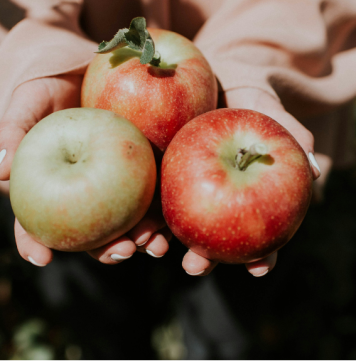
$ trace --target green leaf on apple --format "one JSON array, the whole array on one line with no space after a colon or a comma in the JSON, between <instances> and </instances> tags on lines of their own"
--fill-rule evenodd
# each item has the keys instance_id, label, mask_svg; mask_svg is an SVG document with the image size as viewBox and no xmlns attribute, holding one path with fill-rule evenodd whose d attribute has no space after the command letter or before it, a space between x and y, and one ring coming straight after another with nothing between
<instances>
[{"instance_id":1,"label":"green leaf on apple","mask_svg":"<svg viewBox=\"0 0 356 364\"><path fill-rule=\"evenodd\" d=\"M128 46L132 49L137 50L142 52L140 60L141 64L146 64L151 62L155 54L155 48L154 43L149 33L146 28L146 21L144 17L137 17L132 20L130 24L129 31L125 34L125 38Z\"/></svg>"},{"instance_id":2,"label":"green leaf on apple","mask_svg":"<svg viewBox=\"0 0 356 364\"><path fill-rule=\"evenodd\" d=\"M127 46L125 35L129 30L130 29L125 28L124 29L120 29L115 35L113 39L109 41L108 42L104 41L99 44L98 50L96 53L104 54L123 47Z\"/></svg>"},{"instance_id":3,"label":"green leaf on apple","mask_svg":"<svg viewBox=\"0 0 356 364\"><path fill-rule=\"evenodd\" d=\"M146 28L146 21L144 17L136 17L131 21L129 29L125 28L118 31L112 40L108 42L104 41L99 44L98 51L95 53L107 53L114 50L127 46L132 49L138 51L142 52L140 59L141 64L145 64L150 63L155 66L158 66L160 62L160 57L155 57L155 46L153 40L150 35Z\"/></svg>"},{"instance_id":4,"label":"green leaf on apple","mask_svg":"<svg viewBox=\"0 0 356 364\"><path fill-rule=\"evenodd\" d=\"M142 51L144 49L146 41L148 37L148 32L146 28L146 22L145 18L141 17L137 17L132 20L130 24L129 31L125 34L125 38L128 46L133 49Z\"/></svg>"},{"instance_id":5,"label":"green leaf on apple","mask_svg":"<svg viewBox=\"0 0 356 364\"><path fill-rule=\"evenodd\" d=\"M152 39L147 39L144 45L144 48L141 55L140 60L141 64L146 64L152 61L153 57L155 53L155 48Z\"/></svg>"}]
</instances>

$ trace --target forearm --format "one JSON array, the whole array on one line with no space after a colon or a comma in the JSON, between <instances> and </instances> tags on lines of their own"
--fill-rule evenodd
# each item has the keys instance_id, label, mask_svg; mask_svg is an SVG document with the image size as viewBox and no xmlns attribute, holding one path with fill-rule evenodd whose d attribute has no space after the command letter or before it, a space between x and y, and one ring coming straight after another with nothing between
<instances>
[{"instance_id":1,"label":"forearm","mask_svg":"<svg viewBox=\"0 0 356 364\"><path fill-rule=\"evenodd\" d=\"M227 0L220 8L205 24L194 41L209 61L225 92L239 88L254 88L263 90L272 96L280 98L285 108L298 118L324 112L341 105L356 97L356 79L351 77L356 59L355 27L356 9L354 0L330 0L333 6L324 7L321 0L312 1L306 0L266 0L262 1L234 0Z\"/></svg>"}]
</instances>

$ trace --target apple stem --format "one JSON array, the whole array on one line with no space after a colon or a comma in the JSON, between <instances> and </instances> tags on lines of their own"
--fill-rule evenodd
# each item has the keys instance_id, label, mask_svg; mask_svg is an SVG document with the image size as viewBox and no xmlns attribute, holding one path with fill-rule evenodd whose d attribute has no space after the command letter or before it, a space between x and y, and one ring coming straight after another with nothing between
<instances>
[{"instance_id":1,"label":"apple stem","mask_svg":"<svg viewBox=\"0 0 356 364\"><path fill-rule=\"evenodd\" d=\"M110 41L104 41L99 44L97 54L105 54L126 46L137 51L141 51L141 55L140 60L141 64L146 64L148 63L154 66L158 67L161 61L160 53L155 51L155 47L154 42L146 27L146 19L143 17L136 17L131 21L129 29L125 28L119 30Z\"/></svg>"},{"instance_id":2,"label":"apple stem","mask_svg":"<svg viewBox=\"0 0 356 364\"><path fill-rule=\"evenodd\" d=\"M249 150L243 149L240 148L237 153L236 158L236 163L237 167L242 171L245 171L249 164L251 163L258 158L262 156L267 154L267 147L265 144L261 143L256 143L251 146L250 146Z\"/></svg>"},{"instance_id":3,"label":"apple stem","mask_svg":"<svg viewBox=\"0 0 356 364\"><path fill-rule=\"evenodd\" d=\"M158 67L161 61L161 56L159 52L157 51L156 51L152 59L149 63L153 66L154 66Z\"/></svg>"}]
</instances>

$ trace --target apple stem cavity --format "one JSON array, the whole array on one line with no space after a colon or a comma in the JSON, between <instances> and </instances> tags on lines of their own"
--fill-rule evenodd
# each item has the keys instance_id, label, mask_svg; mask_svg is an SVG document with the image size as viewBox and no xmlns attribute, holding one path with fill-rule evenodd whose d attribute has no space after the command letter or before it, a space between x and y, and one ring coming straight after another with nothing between
<instances>
[{"instance_id":1,"label":"apple stem cavity","mask_svg":"<svg viewBox=\"0 0 356 364\"><path fill-rule=\"evenodd\" d=\"M148 64L158 67L161 61L161 56L155 49L155 45L153 40L146 27L146 19L143 17L135 17L130 24L129 29L125 28L121 29L117 32L112 40L108 41L104 41L99 44L97 54L105 54L127 46L131 49L141 52L140 63L143 64Z\"/></svg>"},{"instance_id":2,"label":"apple stem cavity","mask_svg":"<svg viewBox=\"0 0 356 364\"><path fill-rule=\"evenodd\" d=\"M250 164L257 159L262 156L267 154L267 147L265 144L261 143L256 143L252 145L251 145L249 149L248 150L241 148L240 147L235 158L236 162L236 166L242 171L245 171Z\"/></svg>"},{"instance_id":3,"label":"apple stem cavity","mask_svg":"<svg viewBox=\"0 0 356 364\"><path fill-rule=\"evenodd\" d=\"M67 151L65 151L64 157L66 162L71 163L69 164L74 164L78 162L78 156L75 154L70 153Z\"/></svg>"}]
</instances>

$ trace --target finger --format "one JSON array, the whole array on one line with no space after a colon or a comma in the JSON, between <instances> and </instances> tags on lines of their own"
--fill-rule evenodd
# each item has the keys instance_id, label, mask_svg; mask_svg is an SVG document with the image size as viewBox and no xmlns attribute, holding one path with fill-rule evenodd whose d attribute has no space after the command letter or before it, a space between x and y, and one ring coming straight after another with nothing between
<instances>
[{"instance_id":1,"label":"finger","mask_svg":"<svg viewBox=\"0 0 356 364\"><path fill-rule=\"evenodd\" d=\"M312 169L313 179L315 180L319 178L321 174L321 168L320 168L313 152L309 152L308 154L308 158Z\"/></svg>"},{"instance_id":2,"label":"finger","mask_svg":"<svg viewBox=\"0 0 356 364\"><path fill-rule=\"evenodd\" d=\"M150 255L156 258L160 258L164 256L167 252L169 248L169 242L172 238L172 234L168 227L165 227L158 232L154 233L150 238L148 242L143 246L137 248L137 250L141 252L145 252Z\"/></svg>"},{"instance_id":3,"label":"finger","mask_svg":"<svg viewBox=\"0 0 356 364\"><path fill-rule=\"evenodd\" d=\"M30 82L25 83L17 88L13 94L9 105L0 123L0 180L8 180L10 176L10 171L11 165L15 152L21 141L29 130L39 121L41 117L50 112L48 100L48 95L46 94L37 87L38 82L32 81L34 84ZM42 100L39 102L36 100Z\"/></svg>"},{"instance_id":4,"label":"finger","mask_svg":"<svg viewBox=\"0 0 356 364\"><path fill-rule=\"evenodd\" d=\"M12 162L17 148L22 140L26 134L24 130L20 128L15 125L11 125L7 123L3 123L0 127L0 180L3 181L9 180L10 176L10 171Z\"/></svg>"},{"instance_id":5,"label":"finger","mask_svg":"<svg viewBox=\"0 0 356 364\"><path fill-rule=\"evenodd\" d=\"M121 237L108 244L96 249L88 251L87 252L90 256L102 263L111 265L119 263L131 257L135 253L136 249L136 245L126 236L121 236Z\"/></svg>"},{"instance_id":6,"label":"finger","mask_svg":"<svg viewBox=\"0 0 356 364\"><path fill-rule=\"evenodd\" d=\"M297 141L307 155L311 169L313 178L315 180L320 177L321 171L319 166L316 160L314 150L314 138L313 134L300 123L291 115L283 111L277 110L273 110L273 112L270 112L269 115L277 121L289 131Z\"/></svg>"},{"instance_id":7,"label":"finger","mask_svg":"<svg viewBox=\"0 0 356 364\"><path fill-rule=\"evenodd\" d=\"M22 258L28 261L37 266L41 267L45 266L51 262L53 258L53 254L52 250L46 247L32 239L22 227L16 218L15 223L15 237L18 251Z\"/></svg>"},{"instance_id":8,"label":"finger","mask_svg":"<svg viewBox=\"0 0 356 364\"><path fill-rule=\"evenodd\" d=\"M285 123L286 125L281 124L287 128L295 138L300 145L302 147L308 158L314 181L321 176L321 170L316 160L314 150L314 138L313 134L289 114L286 114L282 120L291 119L291 120Z\"/></svg>"},{"instance_id":9,"label":"finger","mask_svg":"<svg viewBox=\"0 0 356 364\"><path fill-rule=\"evenodd\" d=\"M0 194L4 195L5 196L9 196L9 181L0 181Z\"/></svg>"},{"instance_id":10,"label":"finger","mask_svg":"<svg viewBox=\"0 0 356 364\"><path fill-rule=\"evenodd\" d=\"M207 275L215 268L218 263L219 262L214 262L207 259L189 250L185 255L183 259L182 265L187 274L194 276L203 276Z\"/></svg>"},{"instance_id":11,"label":"finger","mask_svg":"<svg viewBox=\"0 0 356 364\"><path fill-rule=\"evenodd\" d=\"M247 269L252 275L256 277L260 277L265 275L273 269L276 264L277 258L277 252L276 252L261 260L254 262L245 264Z\"/></svg>"},{"instance_id":12,"label":"finger","mask_svg":"<svg viewBox=\"0 0 356 364\"><path fill-rule=\"evenodd\" d=\"M322 172L321 176L313 183L313 189L312 202L314 203L318 203L322 202L324 198L324 194L327 180L332 168L332 163L333 165L332 159L328 156L324 154L319 153L315 153L315 157Z\"/></svg>"},{"instance_id":13,"label":"finger","mask_svg":"<svg viewBox=\"0 0 356 364\"><path fill-rule=\"evenodd\" d=\"M143 219L132 229L126 234L137 246L142 246L146 244L150 239L154 233L161 229L165 227L166 225L165 221L161 213L156 213L153 211L149 211Z\"/></svg>"},{"instance_id":14,"label":"finger","mask_svg":"<svg viewBox=\"0 0 356 364\"><path fill-rule=\"evenodd\" d=\"M13 93L8 107L0 122L0 180L8 180L10 176L10 170L14 155L21 141L29 130L39 121L52 112L61 109L79 106L80 89L81 77L74 75L69 76L63 76L43 78L32 80L24 83L17 87Z\"/></svg>"},{"instance_id":15,"label":"finger","mask_svg":"<svg viewBox=\"0 0 356 364\"><path fill-rule=\"evenodd\" d=\"M251 109L266 114L275 120L289 131L301 146L309 159L311 169L314 180L320 176L320 169L314 157L314 138L311 132L304 127L301 123L285 110L280 101L273 96L266 92L255 88L241 88L226 92L225 96L228 107Z\"/></svg>"}]
</instances>

